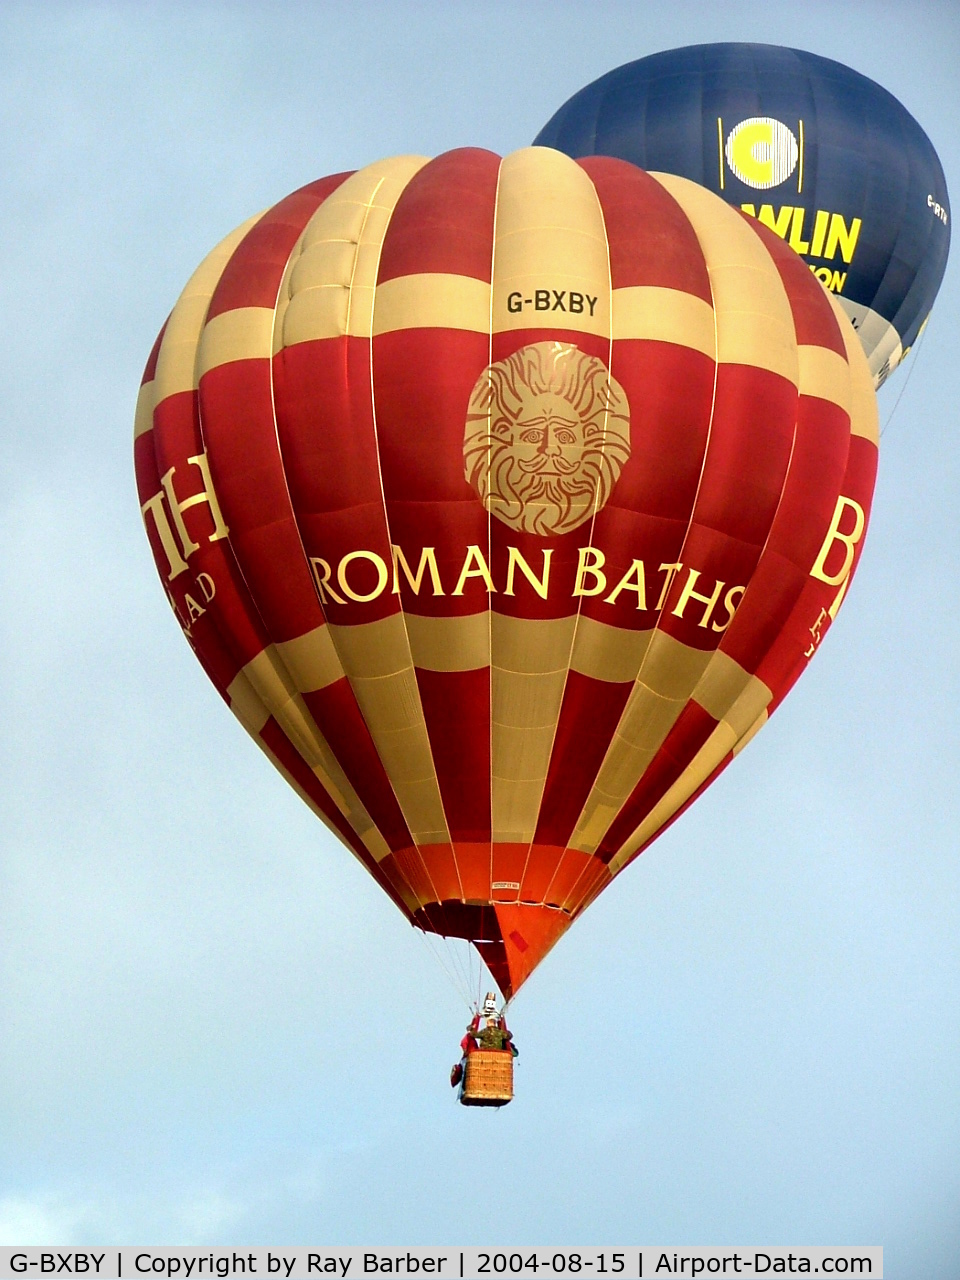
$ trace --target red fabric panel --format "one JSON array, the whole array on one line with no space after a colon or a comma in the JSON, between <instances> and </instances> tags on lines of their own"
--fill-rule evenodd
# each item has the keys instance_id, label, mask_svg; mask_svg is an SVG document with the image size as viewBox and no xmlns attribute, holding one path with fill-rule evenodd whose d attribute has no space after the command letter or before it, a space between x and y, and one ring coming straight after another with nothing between
<instances>
[{"instance_id":1,"label":"red fabric panel","mask_svg":"<svg viewBox=\"0 0 960 1280\"><path fill-rule=\"evenodd\" d=\"M598 527L607 510L620 508L686 524L695 498L711 427L716 366L709 357L697 351L668 343L636 339L617 339L613 345L611 371L625 392L631 408L631 453L606 508L598 515Z\"/></svg>"},{"instance_id":2,"label":"red fabric panel","mask_svg":"<svg viewBox=\"0 0 960 1280\"><path fill-rule=\"evenodd\" d=\"M374 341L373 359L380 466L392 542L400 546L414 575L424 547L434 547L443 595L435 594L429 573L415 595L402 571L399 577L403 608L429 616L460 616L487 610L487 589L475 579L468 580L463 595L453 596L469 544L480 545L486 557L488 516L464 475L464 428L469 397L488 360L487 335L448 329L408 329L378 336Z\"/></svg>"},{"instance_id":3,"label":"red fabric panel","mask_svg":"<svg viewBox=\"0 0 960 1280\"><path fill-rule=\"evenodd\" d=\"M491 280L492 240L500 157L491 152L475 148L461 148L436 157L413 176L398 200L382 250L378 276L379 283L410 274L444 273L468 276L487 282Z\"/></svg>"},{"instance_id":4,"label":"red fabric panel","mask_svg":"<svg viewBox=\"0 0 960 1280\"><path fill-rule=\"evenodd\" d=\"M336 758L370 816L392 850L412 845L413 841L388 778L348 681L343 678L326 687L303 695L304 701Z\"/></svg>"},{"instance_id":5,"label":"red fabric panel","mask_svg":"<svg viewBox=\"0 0 960 1280\"><path fill-rule=\"evenodd\" d=\"M736 608L737 597L726 600L726 593L735 587L747 585L759 560L760 548L752 543L744 543L699 523L694 523L689 530L682 551L683 568L674 575L659 623L659 629L687 646L705 651L713 651L720 645L723 627L730 621L731 611Z\"/></svg>"},{"instance_id":6,"label":"red fabric panel","mask_svg":"<svg viewBox=\"0 0 960 1280\"><path fill-rule=\"evenodd\" d=\"M454 842L489 842L491 827L490 765L490 668L462 672L437 672L417 669L417 679L448 829Z\"/></svg>"},{"instance_id":7,"label":"red fabric panel","mask_svg":"<svg viewBox=\"0 0 960 1280\"><path fill-rule=\"evenodd\" d=\"M277 427L290 497L306 554L323 558L334 570L345 555L361 549L378 555L389 570L391 554L384 509L371 390L370 345L366 339L347 337L305 342L280 351L274 360ZM354 624L374 621L399 612L399 603L388 587L372 601L359 603L337 591L344 603L328 597L323 611L330 623ZM356 594L365 594L376 585L376 571L371 563L354 560L349 581Z\"/></svg>"},{"instance_id":8,"label":"red fabric panel","mask_svg":"<svg viewBox=\"0 0 960 1280\"><path fill-rule=\"evenodd\" d=\"M191 634L184 635L211 681L223 699L228 702L226 691L239 669L238 661L221 639L208 612L191 625ZM152 431L140 436L135 442L135 470L141 502L146 502L161 490ZM183 607L182 593L174 594L168 581L168 563L152 517L148 516L145 523L147 535L161 581L181 629L189 619L179 612Z\"/></svg>"},{"instance_id":9,"label":"red fabric panel","mask_svg":"<svg viewBox=\"0 0 960 1280\"><path fill-rule=\"evenodd\" d=\"M757 670L757 675L773 690L774 698L771 710L780 704L819 646L831 624L828 612L840 589L839 585L831 585L809 576L795 606L776 641ZM878 454L876 446L870 441L861 437L851 436L846 470L840 489L841 494L858 502L865 512L867 525L855 549L850 578L856 574L869 525L870 506L875 480ZM841 566L828 556L826 568L828 574L837 572ZM838 546L833 552L839 557L841 552Z\"/></svg>"},{"instance_id":10,"label":"red fabric panel","mask_svg":"<svg viewBox=\"0 0 960 1280\"><path fill-rule=\"evenodd\" d=\"M602 593L582 598L582 612L594 619L624 628L646 630L656 625L658 601L667 575L659 566L678 562L698 489L709 435L714 386L714 362L700 353L665 343L621 339L613 345L612 372L624 389L631 407L631 454L607 504L596 517L589 542L606 557L602 568L606 584ZM606 598L630 570L635 558L644 561L645 599L636 592L622 591L611 604Z\"/></svg>"},{"instance_id":11,"label":"red fabric panel","mask_svg":"<svg viewBox=\"0 0 960 1280\"><path fill-rule=\"evenodd\" d=\"M766 370L739 365L720 365L718 369L715 407L705 466L696 502L695 519L739 541L754 544L758 550L764 545L777 509L792 450L798 406L797 390L785 379Z\"/></svg>"},{"instance_id":12,"label":"red fabric panel","mask_svg":"<svg viewBox=\"0 0 960 1280\"><path fill-rule=\"evenodd\" d=\"M538 844L565 845L569 839L600 769L632 687L631 683L610 683L570 671L568 675L535 837Z\"/></svg>"},{"instance_id":13,"label":"red fabric panel","mask_svg":"<svg viewBox=\"0 0 960 1280\"><path fill-rule=\"evenodd\" d=\"M530 847L527 842L496 842L493 846L492 875L492 884L504 883L521 885ZM496 902L517 901L520 893L519 887L515 889L492 889L491 896Z\"/></svg>"},{"instance_id":14,"label":"red fabric panel","mask_svg":"<svg viewBox=\"0 0 960 1280\"><path fill-rule=\"evenodd\" d=\"M823 295L822 288L812 275L809 266L771 229L745 214L740 215L762 240L778 270L791 306L798 344L823 346L846 358L846 349L836 316Z\"/></svg>"},{"instance_id":15,"label":"red fabric panel","mask_svg":"<svg viewBox=\"0 0 960 1280\"><path fill-rule=\"evenodd\" d=\"M528 852L519 895L521 902L540 903L546 901L546 894L554 879L564 854L564 847L560 845L548 845L533 842Z\"/></svg>"},{"instance_id":16,"label":"red fabric panel","mask_svg":"<svg viewBox=\"0 0 960 1280\"><path fill-rule=\"evenodd\" d=\"M675 289L692 294L713 305L707 269L699 242L683 210L673 197L649 174L624 161L608 157L588 157L577 162L593 181L602 210L609 244L612 287L653 286Z\"/></svg>"},{"instance_id":17,"label":"red fabric panel","mask_svg":"<svg viewBox=\"0 0 960 1280\"><path fill-rule=\"evenodd\" d=\"M833 515L845 468L849 441L849 419L841 409L824 401L805 396L800 398L795 446L780 505L770 532L768 543L720 647L747 670L754 673L786 623L805 584Z\"/></svg>"},{"instance_id":18,"label":"red fabric panel","mask_svg":"<svg viewBox=\"0 0 960 1280\"><path fill-rule=\"evenodd\" d=\"M503 944L509 976L509 986L504 988L503 980L498 977L498 982L507 998L516 992L536 966L566 931L571 922L569 915L562 911L522 904L503 904L495 907L503 938Z\"/></svg>"},{"instance_id":19,"label":"red fabric panel","mask_svg":"<svg viewBox=\"0 0 960 1280\"><path fill-rule=\"evenodd\" d=\"M717 648L737 598L727 601L725 593L735 586L747 586L755 569L777 512L790 461L796 425L798 400L795 389L785 380L764 370L725 364L718 369L715 411L703 473L690 528L678 559L684 567L675 574L659 625L667 634L692 647L708 650ZM719 581L725 584L713 607L695 597L712 596ZM687 600L679 617L674 612L688 587ZM695 569L699 576L692 579L690 571Z\"/></svg>"},{"instance_id":20,"label":"red fabric panel","mask_svg":"<svg viewBox=\"0 0 960 1280\"><path fill-rule=\"evenodd\" d=\"M239 669L262 651L268 641L226 538L209 541L216 528L209 502L202 502L182 513L184 524L197 549L190 554L187 568L167 583L168 592L176 602L181 624L186 626L198 608L204 610ZM182 392L168 397L156 406L153 431L146 438L152 439L159 476L175 468L171 481L179 504L206 490L200 468L186 460L204 452L199 430L196 392ZM213 585L214 597L209 601L199 578L202 572ZM160 554L161 576L167 578L166 557ZM172 515L165 498L163 510L173 525Z\"/></svg>"},{"instance_id":21,"label":"red fabric panel","mask_svg":"<svg viewBox=\"0 0 960 1280\"><path fill-rule=\"evenodd\" d=\"M269 360L240 360L214 369L203 376L200 395L206 445L217 495L231 535L230 540L272 639L276 642L292 639L323 624L324 620L291 507L282 461L277 446ZM277 565L284 565L283 573L277 573Z\"/></svg>"}]
</instances>

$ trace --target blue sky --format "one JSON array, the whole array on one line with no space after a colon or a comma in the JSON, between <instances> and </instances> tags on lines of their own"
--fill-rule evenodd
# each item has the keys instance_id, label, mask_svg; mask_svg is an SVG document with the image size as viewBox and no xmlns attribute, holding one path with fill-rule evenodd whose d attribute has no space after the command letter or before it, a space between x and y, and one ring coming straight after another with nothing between
<instances>
[{"instance_id":1,"label":"blue sky","mask_svg":"<svg viewBox=\"0 0 960 1280\"><path fill-rule=\"evenodd\" d=\"M512 1017L521 1049L516 1103L492 1116L458 1109L446 1081L465 1013L428 948L268 766L218 700L171 619L142 531L130 461L133 413L140 373L158 327L196 263L231 227L308 180L392 154L479 144L504 153L526 144L571 92L622 61L686 43L747 39L800 46L848 63L894 91L931 135L953 191L960 189L960 12L951 4L617 3L0 5L3 271L0 275L0 637L0 1243L368 1244L473 1243L884 1244L889 1275L955 1277L960 1249L960 843L958 699L958 271L952 262L925 337L881 393L881 465L871 530L857 582L817 660L768 727L708 794L593 906L523 990Z\"/></svg>"}]
</instances>

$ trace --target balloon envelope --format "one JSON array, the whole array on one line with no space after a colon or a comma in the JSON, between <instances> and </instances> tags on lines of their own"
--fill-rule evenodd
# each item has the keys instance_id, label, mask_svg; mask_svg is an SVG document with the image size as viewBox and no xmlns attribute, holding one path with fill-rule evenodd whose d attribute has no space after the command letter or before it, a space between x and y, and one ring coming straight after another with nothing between
<instances>
[{"instance_id":1,"label":"balloon envelope","mask_svg":"<svg viewBox=\"0 0 960 1280\"><path fill-rule=\"evenodd\" d=\"M621 157L644 168L686 176L765 221L798 252L839 300L858 329L877 386L903 358L930 312L945 270L950 238L947 188L937 153L914 117L884 88L840 63L804 51L762 44L722 43L693 46L659 53L614 69L569 98L539 133L536 142L578 157L599 154Z\"/></svg>"},{"instance_id":2,"label":"balloon envelope","mask_svg":"<svg viewBox=\"0 0 960 1280\"><path fill-rule=\"evenodd\" d=\"M141 508L160 576L180 624L212 682L260 747L412 921L425 930L472 940L509 996L584 908L725 765L762 725L815 651L843 599L863 543L877 457L875 394L857 339L806 267L775 235L684 178L652 176L612 158L576 162L550 149L529 148L502 159L479 149L388 160L310 184L235 231L197 269L163 329L145 370L134 431Z\"/></svg>"}]
</instances>

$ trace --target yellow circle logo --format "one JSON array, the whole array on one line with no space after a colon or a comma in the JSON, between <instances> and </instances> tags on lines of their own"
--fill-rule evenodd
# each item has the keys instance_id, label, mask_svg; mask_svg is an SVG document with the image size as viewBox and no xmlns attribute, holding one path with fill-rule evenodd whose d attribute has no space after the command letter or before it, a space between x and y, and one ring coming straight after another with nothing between
<instances>
[{"instance_id":1,"label":"yellow circle logo","mask_svg":"<svg viewBox=\"0 0 960 1280\"><path fill-rule=\"evenodd\" d=\"M781 122L768 117L753 117L743 121L733 128L726 138L725 155L728 166L740 181L756 189L768 189L779 185L793 173L798 163L799 147L793 132Z\"/></svg>"}]
</instances>

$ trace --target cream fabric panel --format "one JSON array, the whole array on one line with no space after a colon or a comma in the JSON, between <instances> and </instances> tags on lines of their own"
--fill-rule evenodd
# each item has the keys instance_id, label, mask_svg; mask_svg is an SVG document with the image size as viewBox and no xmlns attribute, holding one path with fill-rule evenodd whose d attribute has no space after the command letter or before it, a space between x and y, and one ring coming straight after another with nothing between
<instances>
[{"instance_id":1,"label":"cream fabric panel","mask_svg":"<svg viewBox=\"0 0 960 1280\"><path fill-rule=\"evenodd\" d=\"M493 332L531 328L542 321L567 329L609 337L611 308L608 252L602 215L594 186L584 171L570 158L548 148L530 147L514 152L502 161L496 216L493 293ZM538 289L554 293L575 291L595 300L592 308L586 304L582 313L538 311L525 300L533 300ZM523 304L518 312L508 311L508 297L518 291Z\"/></svg>"},{"instance_id":2,"label":"cream fabric panel","mask_svg":"<svg viewBox=\"0 0 960 1280\"><path fill-rule=\"evenodd\" d=\"M851 378L848 363L840 354L827 348L811 345L800 345L798 349L799 363L799 381L798 386L800 393L832 402L849 415L851 411Z\"/></svg>"},{"instance_id":3,"label":"cream fabric panel","mask_svg":"<svg viewBox=\"0 0 960 1280\"><path fill-rule=\"evenodd\" d=\"M737 363L769 369L797 385L799 376L795 329L791 309L777 270L758 235L737 210L718 202L713 194L688 179L656 172L653 176L677 200L692 225L703 251L709 275L717 323L717 358L719 363Z\"/></svg>"},{"instance_id":4,"label":"cream fabric panel","mask_svg":"<svg viewBox=\"0 0 960 1280\"><path fill-rule=\"evenodd\" d=\"M261 213L243 223L223 240L203 261L190 278L181 294L167 323L158 357L155 381L155 404L175 393L197 389L199 378L198 357L198 343L212 296L229 259L246 234L260 220Z\"/></svg>"},{"instance_id":5,"label":"cream fabric panel","mask_svg":"<svg viewBox=\"0 0 960 1280\"><path fill-rule=\"evenodd\" d=\"M357 172L340 185L317 210L302 233L281 284L273 346L275 350L304 341L347 336L369 339L378 331L376 283L383 241L397 201L410 180L427 161L424 157L408 156L379 161ZM414 669L414 658L401 611L377 623L327 627L334 652L316 656L311 669L322 680L334 656L348 679L413 839L418 844L450 841ZM457 276L419 277L413 292L421 300L434 284L442 297L435 299L434 311L456 291ZM390 328L413 296L402 289L385 290L386 328Z\"/></svg>"},{"instance_id":6,"label":"cream fabric panel","mask_svg":"<svg viewBox=\"0 0 960 1280\"><path fill-rule=\"evenodd\" d=\"M425 157L405 156L378 161L350 176L322 203L306 227L291 260L290 274L281 289L284 306L278 309L277 348L316 339L349 335L369 338L373 331L374 296L381 248L396 202L412 176L428 162Z\"/></svg>"},{"instance_id":7,"label":"cream fabric panel","mask_svg":"<svg viewBox=\"0 0 960 1280\"><path fill-rule=\"evenodd\" d=\"M492 704L492 823L494 840L517 842L531 841L535 831L568 670L576 617L548 620L516 619L493 613L491 620L494 663L491 674Z\"/></svg>"},{"instance_id":8,"label":"cream fabric panel","mask_svg":"<svg viewBox=\"0 0 960 1280\"><path fill-rule=\"evenodd\" d=\"M243 307L222 312L206 323L202 333L197 363L198 381L208 371L234 361L261 358L270 359L274 321L274 309L267 307Z\"/></svg>"},{"instance_id":9,"label":"cream fabric panel","mask_svg":"<svg viewBox=\"0 0 960 1280\"><path fill-rule=\"evenodd\" d=\"M513 153L502 162L496 213L493 270L492 324L494 333L543 325L610 338L611 300L608 247L601 208L591 180L573 160L551 149L532 147ZM531 842L535 832L576 633L577 617L532 622L491 613L491 794L492 834L494 841ZM570 292L582 295L582 310L553 309L553 302L569 299ZM538 310L534 302L546 292L552 309ZM514 312L507 307L510 297L520 307Z\"/></svg>"},{"instance_id":10,"label":"cream fabric panel","mask_svg":"<svg viewBox=\"0 0 960 1280\"><path fill-rule=\"evenodd\" d=\"M398 613L369 626L329 626L330 634L393 790L416 844L448 842L450 838L444 813L403 614Z\"/></svg>"},{"instance_id":11,"label":"cream fabric panel","mask_svg":"<svg viewBox=\"0 0 960 1280\"><path fill-rule=\"evenodd\" d=\"M396 277L377 286L373 332L374 336L410 327L424 328L435 327L460 329L487 334L489 330L490 318L491 286L476 278L440 273Z\"/></svg>"},{"instance_id":12,"label":"cream fabric panel","mask_svg":"<svg viewBox=\"0 0 960 1280\"><path fill-rule=\"evenodd\" d=\"M704 300L683 291L654 286L629 286L613 290L613 331L616 339L642 339L668 342L701 351L712 359L716 358L715 322L713 308Z\"/></svg>"}]
</instances>

